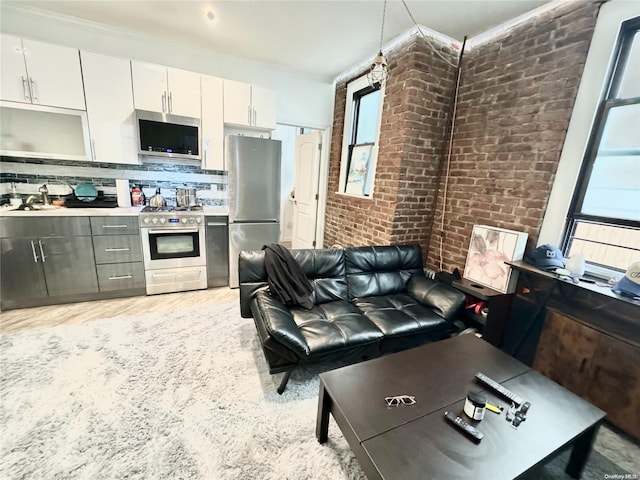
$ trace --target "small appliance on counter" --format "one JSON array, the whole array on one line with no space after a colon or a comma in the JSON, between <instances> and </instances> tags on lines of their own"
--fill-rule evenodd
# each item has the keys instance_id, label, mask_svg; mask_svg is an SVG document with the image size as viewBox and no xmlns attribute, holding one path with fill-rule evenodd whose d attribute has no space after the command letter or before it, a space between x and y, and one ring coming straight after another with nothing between
<instances>
[{"instance_id":1,"label":"small appliance on counter","mask_svg":"<svg viewBox=\"0 0 640 480\"><path fill-rule=\"evenodd\" d=\"M114 208L119 206L116 197L104 195L104 191L97 191L96 197L90 201L86 201L79 198L74 195L68 195L64 197L64 207L71 208Z\"/></svg>"}]
</instances>

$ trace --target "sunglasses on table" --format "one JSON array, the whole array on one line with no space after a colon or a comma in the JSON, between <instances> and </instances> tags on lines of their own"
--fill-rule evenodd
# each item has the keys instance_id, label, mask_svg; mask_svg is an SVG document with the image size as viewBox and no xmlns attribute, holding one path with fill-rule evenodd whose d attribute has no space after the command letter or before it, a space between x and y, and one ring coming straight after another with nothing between
<instances>
[{"instance_id":1,"label":"sunglasses on table","mask_svg":"<svg viewBox=\"0 0 640 480\"><path fill-rule=\"evenodd\" d=\"M388 407L395 407L403 405L413 405L416 403L415 396L403 395L398 396L385 397L385 401Z\"/></svg>"}]
</instances>

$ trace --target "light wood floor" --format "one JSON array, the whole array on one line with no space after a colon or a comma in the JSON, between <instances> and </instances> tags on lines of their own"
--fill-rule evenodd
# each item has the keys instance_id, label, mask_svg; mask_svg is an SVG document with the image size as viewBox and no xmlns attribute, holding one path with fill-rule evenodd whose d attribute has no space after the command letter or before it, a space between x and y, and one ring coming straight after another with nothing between
<instances>
[{"instance_id":1,"label":"light wood floor","mask_svg":"<svg viewBox=\"0 0 640 480\"><path fill-rule=\"evenodd\" d=\"M218 304L239 302L239 289L222 288L146 296L141 296L58 305L11 310L0 312L0 333L4 334L27 330L39 329L64 324L79 324L100 318L109 318L127 316L152 312L172 311L177 309L209 304Z\"/></svg>"}]
</instances>

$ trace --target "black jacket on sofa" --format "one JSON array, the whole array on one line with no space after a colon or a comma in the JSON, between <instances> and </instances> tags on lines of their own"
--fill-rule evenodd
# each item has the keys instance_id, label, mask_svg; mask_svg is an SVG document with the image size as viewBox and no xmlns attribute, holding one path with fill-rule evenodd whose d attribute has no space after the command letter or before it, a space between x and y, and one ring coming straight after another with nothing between
<instances>
[{"instance_id":1,"label":"black jacket on sofa","mask_svg":"<svg viewBox=\"0 0 640 480\"><path fill-rule=\"evenodd\" d=\"M344 249L290 250L312 284L312 308L287 307L269 292L264 263L264 251L241 251L239 261L240 297L241 314L244 318L253 317L270 373L290 371L298 365L336 361L355 362L427 343L448 337L455 328L451 321L464 301L464 294L447 285L424 277L421 249L416 245L395 245L391 246L351 247Z\"/></svg>"}]
</instances>

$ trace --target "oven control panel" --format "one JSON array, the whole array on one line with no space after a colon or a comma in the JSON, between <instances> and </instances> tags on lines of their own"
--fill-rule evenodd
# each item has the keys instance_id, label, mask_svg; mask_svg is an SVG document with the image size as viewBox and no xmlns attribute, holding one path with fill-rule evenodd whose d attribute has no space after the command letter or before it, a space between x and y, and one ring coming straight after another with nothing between
<instances>
[{"instance_id":1,"label":"oven control panel","mask_svg":"<svg viewBox=\"0 0 640 480\"><path fill-rule=\"evenodd\" d=\"M140 219L141 227L146 227L161 226L165 228L182 228L186 226L202 226L204 223L204 215L195 215L191 214L181 215L160 213L155 213L147 215L141 214Z\"/></svg>"}]
</instances>

